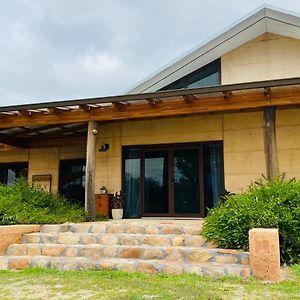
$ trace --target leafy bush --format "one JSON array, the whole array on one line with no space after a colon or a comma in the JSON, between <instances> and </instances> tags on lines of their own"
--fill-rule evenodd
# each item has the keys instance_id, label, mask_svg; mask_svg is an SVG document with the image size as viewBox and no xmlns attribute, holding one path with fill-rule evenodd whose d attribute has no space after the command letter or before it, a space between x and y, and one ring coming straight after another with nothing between
<instances>
[{"instance_id":1,"label":"leafy bush","mask_svg":"<svg viewBox=\"0 0 300 300\"><path fill-rule=\"evenodd\" d=\"M83 208L69 203L62 197L55 193L49 193L39 188L35 188L29 185L25 179L19 179L14 186L10 186L0 185L0 225L23 224L45 224L71 222L81 222L86 220L86 214Z\"/></svg>"},{"instance_id":2,"label":"leafy bush","mask_svg":"<svg viewBox=\"0 0 300 300\"><path fill-rule=\"evenodd\" d=\"M250 185L247 191L238 195L229 195L225 197L226 201L217 207L210 210L204 222L203 235L210 240L216 240L221 247L230 248L236 248L248 250L248 231L252 228L278 228L280 236L281 259L283 263L291 264L296 263L300 263L300 181L293 180L289 181L285 181L281 179L270 181L266 181L260 180Z\"/></svg>"}]
</instances>

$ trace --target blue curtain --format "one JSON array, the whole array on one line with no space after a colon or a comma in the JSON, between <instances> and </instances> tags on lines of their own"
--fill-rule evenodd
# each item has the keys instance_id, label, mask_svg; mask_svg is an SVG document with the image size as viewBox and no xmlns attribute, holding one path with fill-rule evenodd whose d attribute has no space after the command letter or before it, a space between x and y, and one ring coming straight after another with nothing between
<instances>
[{"instance_id":1,"label":"blue curtain","mask_svg":"<svg viewBox=\"0 0 300 300\"><path fill-rule=\"evenodd\" d=\"M213 144L211 145L210 146L210 161L211 177L212 191L212 195L213 205L216 206L219 200L220 195L223 193L222 179L221 158L222 158L221 153L221 149L220 144Z\"/></svg>"},{"instance_id":2,"label":"blue curtain","mask_svg":"<svg viewBox=\"0 0 300 300\"><path fill-rule=\"evenodd\" d=\"M222 143L212 143L210 144L206 144L203 146L204 168L205 197L205 204L206 208L210 208L215 206L218 204L220 196L223 194L224 187L223 186L223 176L222 171L223 173L222 163L223 165L222 156Z\"/></svg>"},{"instance_id":3,"label":"blue curtain","mask_svg":"<svg viewBox=\"0 0 300 300\"><path fill-rule=\"evenodd\" d=\"M140 205L141 200L140 181L140 149L126 149L124 155L125 162L124 187L125 197L124 214L126 218L132 218L139 217L141 208Z\"/></svg>"}]
</instances>

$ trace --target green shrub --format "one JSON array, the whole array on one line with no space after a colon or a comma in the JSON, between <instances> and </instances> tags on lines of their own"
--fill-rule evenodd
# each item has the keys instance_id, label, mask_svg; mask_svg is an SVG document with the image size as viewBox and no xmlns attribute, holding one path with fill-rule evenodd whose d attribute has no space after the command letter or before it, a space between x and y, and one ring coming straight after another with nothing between
<instances>
[{"instance_id":1,"label":"green shrub","mask_svg":"<svg viewBox=\"0 0 300 300\"><path fill-rule=\"evenodd\" d=\"M204 222L203 235L210 240L216 240L221 247L230 248L234 248L248 250L248 231L252 228L278 228L280 236L281 259L283 263L291 264L296 263L300 263L300 181L293 180L289 181L279 180L267 181L259 180L258 182L251 184L247 191L238 195L229 195L225 197L225 202L210 210Z\"/></svg>"},{"instance_id":2,"label":"green shrub","mask_svg":"<svg viewBox=\"0 0 300 300\"><path fill-rule=\"evenodd\" d=\"M39 188L35 188L29 185L25 179L19 179L14 186L10 186L0 185L0 225L21 224L45 224L71 222L81 222L86 220L86 214L83 208L69 203L62 197L55 193L49 193Z\"/></svg>"}]
</instances>

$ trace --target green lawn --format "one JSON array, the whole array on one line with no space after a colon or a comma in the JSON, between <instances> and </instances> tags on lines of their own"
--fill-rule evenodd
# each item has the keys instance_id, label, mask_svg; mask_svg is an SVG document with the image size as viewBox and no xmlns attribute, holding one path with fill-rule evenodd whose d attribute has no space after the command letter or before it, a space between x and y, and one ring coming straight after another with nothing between
<instances>
[{"instance_id":1,"label":"green lawn","mask_svg":"<svg viewBox=\"0 0 300 300\"><path fill-rule=\"evenodd\" d=\"M229 277L216 279L209 277L202 277L194 275L146 275L138 273L130 273L111 271L90 271L80 272L34 269L30 269L18 272L14 271L0 271L0 300L11 299L211 299L274 299L278 300L283 299L300 299L300 265L291 268L289 279L274 284L264 283L254 279L243 279L235 277Z\"/></svg>"}]
</instances>

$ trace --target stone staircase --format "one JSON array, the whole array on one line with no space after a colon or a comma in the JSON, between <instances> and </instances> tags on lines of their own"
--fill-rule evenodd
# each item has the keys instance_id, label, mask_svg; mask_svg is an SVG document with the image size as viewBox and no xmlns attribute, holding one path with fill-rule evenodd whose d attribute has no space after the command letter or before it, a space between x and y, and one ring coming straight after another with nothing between
<instances>
[{"instance_id":1,"label":"stone staircase","mask_svg":"<svg viewBox=\"0 0 300 300\"><path fill-rule=\"evenodd\" d=\"M23 243L10 245L5 256L0 256L0 269L14 269L18 270L30 267L37 267L52 268L64 270L91 270L108 269L126 271L138 271L152 274L157 273L170 273L174 274L191 273L202 275L228 275L247 276L251 275L248 252L218 248L200 235L202 221L196 220L168 221L123 220L119 221L100 222L79 224L43 225L39 233L24 234Z\"/></svg>"}]
</instances>

